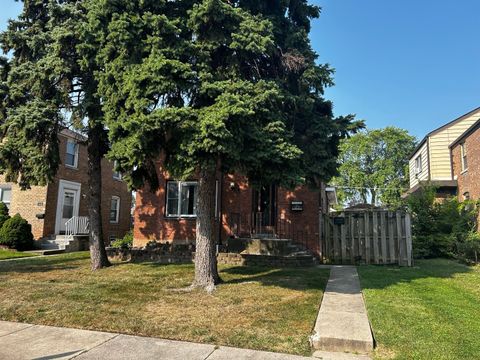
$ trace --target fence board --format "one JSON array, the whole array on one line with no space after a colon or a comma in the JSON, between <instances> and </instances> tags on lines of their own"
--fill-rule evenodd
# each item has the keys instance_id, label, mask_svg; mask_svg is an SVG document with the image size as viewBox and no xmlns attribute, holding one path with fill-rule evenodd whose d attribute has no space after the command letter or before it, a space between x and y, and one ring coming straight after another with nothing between
<instances>
[{"instance_id":1,"label":"fence board","mask_svg":"<svg viewBox=\"0 0 480 360\"><path fill-rule=\"evenodd\" d=\"M407 264L408 266L412 266L412 242L411 223L411 219L410 214L406 213L405 216L405 223L406 243L406 248Z\"/></svg>"},{"instance_id":2,"label":"fence board","mask_svg":"<svg viewBox=\"0 0 480 360\"><path fill-rule=\"evenodd\" d=\"M380 214L380 221L381 239L381 243L382 263L384 264L388 263L387 254L387 227L388 225L385 220L386 214L383 210Z\"/></svg>"},{"instance_id":3,"label":"fence board","mask_svg":"<svg viewBox=\"0 0 480 360\"><path fill-rule=\"evenodd\" d=\"M412 266L412 258L411 221L410 215L401 211L393 212L374 210L376 211L352 211L336 214L345 218L344 224L336 224L333 220L333 216L324 215L322 221L322 233L324 237L321 242L325 261L341 264L363 262L367 264L388 264L397 263L402 266Z\"/></svg>"},{"instance_id":4,"label":"fence board","mask_svg":"<svg viewBox=\"0 0 480 360\"><path fill-rule=\"evenodd\" d=\"M372 214L373 219L372 224L373 236L373 240L374 260L375 264L379 264L379 246L378 225L378 213L374 211Z\"/></svg>"}]
</instances>

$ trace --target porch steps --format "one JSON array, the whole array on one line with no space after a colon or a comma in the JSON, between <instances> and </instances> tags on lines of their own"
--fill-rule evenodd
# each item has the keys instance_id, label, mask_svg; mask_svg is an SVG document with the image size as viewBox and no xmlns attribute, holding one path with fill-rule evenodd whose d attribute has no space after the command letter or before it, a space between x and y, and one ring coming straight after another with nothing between
<instances>
[{"instance_id":1,"label":"porch steps","mask_svg":"<svg viewBox=\"0 0 480 360\"><path fill-rule=\"evenodd\" d=\"M65 235L58 235L50 237L43 239L40 245L42 250L56 250L66 252L77 251L81 250L80 242L86 237L84 235L80 236L73 236L73 238L69 238Z\"/></svg>"}]
</instances>

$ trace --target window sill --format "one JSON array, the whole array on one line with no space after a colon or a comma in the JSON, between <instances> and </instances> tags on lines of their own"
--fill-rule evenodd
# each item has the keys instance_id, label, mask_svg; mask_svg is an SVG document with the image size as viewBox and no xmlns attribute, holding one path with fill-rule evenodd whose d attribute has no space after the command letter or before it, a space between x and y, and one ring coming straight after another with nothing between
<instances>
[{"instance_id":1,"label":"window sill","mask_svg":"<svg viewBox=\"0 0 480 360\"><path fill-rule=\"evenodd\" d=\"M183 215L179 216L165 216L165 219L170 220L183 220L181 219L190 220L196 220L197 216L195 215Z\"/></svg>"},{"instance_id":2,"label":"window sill","mask_svg":"<svg viewBox=\"0 0 480 360\"><path fill-rule=\"evenodd\" d=\"M462 175L468 172L468 168L463 170L462 170L460 174Z\"/></svg>"},{"instance_id":3,"label":"window sill","mask_svg":"<svg viewBox=\"0 0 480 360\"><path fill-rule=\"evenodd\" d=\"M119 223L119 221L110 221L109 223L112 225L118 225Z\"/></svg>"},{"instance_id":4,"label":"window sill","mask_svg":"<svg viewBox=\"0 0 480 360\"><path fill-rule=\"evenodd\" d=\"M76 170L78 170L78 166L74 166L66 164L65 163L65 167L69 169Z\"/></svg>"}]
</instances>

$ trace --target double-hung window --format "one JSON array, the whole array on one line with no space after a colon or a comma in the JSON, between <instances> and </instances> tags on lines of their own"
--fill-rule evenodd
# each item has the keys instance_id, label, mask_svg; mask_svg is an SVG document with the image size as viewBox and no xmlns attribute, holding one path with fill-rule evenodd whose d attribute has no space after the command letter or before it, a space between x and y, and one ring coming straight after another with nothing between
<instances>
[{"instance_id":1,"label":"double-hung window","mask_svg":"<svg viewBox=\"0 0 480 360\"><path fill-rule=\"evenodd\" d=\"M66 152L65 163L68 167L77 168L78 162L78 145L79 144L74 141L69 139L70 140L67 140Z\"/></svg>"},{"instance_id":2,"label":"double-hung window","mask_svg":"<svg viewBox=\"0 0 480 360\"><path fill-rule=\"evenodd\" d=\"M189 181L185 182L179 181L167 181L166 217L195 217L197 208L197 193L198 183L195 181Z\"/></svg>"},{"instance_id":3,"label":"double-hung window","mask_svg":"<svg viewBox=\"0 0 480 360\"><path fill-rule=\"evenodd\" d=\"M109 216L110 223L118 223L119 221L120 202L120 198L117 196L112 196L111 201L110 211Z\"/></svg>"},{"instance_id":4,"label":"double-hung window","mask_svg":"<svg viewBox=\"0 0 480 360\"><path fill-rule=\"evenodd\" d=\"M118 165L118 163L115 159L113 166L113 179L120 180L122 180L122 175L120 171L115 170Z\"/></svg>"},{"instance_id":5,"label":"double-hung window","mask_svg":"<svg viewBox=\"0 0 480 360\"><path fill-rule=\"evenodd\" d=\"M415 160L415 165L416 175L418 175L422 173L422 168L423 166L422 161L422 157L420 154Z\"/></svg>"},{"instance_id":6,"label":"double-hung window","mask_svg":"<svg viewBox=\"0 0 480 360\"><path fill-rule=\"evenodd\" d=\"M462 171L466 171L468 169L467 152L466 144L464 143L463 142L460 146L461 152L461 159Z\"/></svg>"},{"instance_id":7,"label":"double-hung window","mask_svg":"<svg viewBox=\"0 0 480 360\"><path fill-rule=\"evenodd\" d=\"M0 189L0 201L4 203L7 207L8 208L10 208L11 198L11 187L3 187L1 188Z\"/></svg>"}]
</instances>

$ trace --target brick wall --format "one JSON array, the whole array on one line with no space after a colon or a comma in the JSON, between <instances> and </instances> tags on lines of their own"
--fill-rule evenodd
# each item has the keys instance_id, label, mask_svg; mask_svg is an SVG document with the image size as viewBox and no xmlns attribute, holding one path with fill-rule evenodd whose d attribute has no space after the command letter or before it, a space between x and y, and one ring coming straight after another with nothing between
<instances>
[{"instance_id":1,"label":"brick wall","mask_svg":"<svg viewBox=\"0 0 480 360\"><path fill-rule=\"evenodd\" d=\"M458 184L458 194L460 200L464 200L463 194L467 192L470 194L471 199L480 199L480 127L464 139L467 153L468 168L466 171L462 171L461 149L460 143L455 145L452 149L452 159L453 175L457 178Z\"/></svg>"},{"instance_id":2,"label":"brick wall","mask_svg":"<svg viewBox=\"0 0 480 360\"><path fill-rule=\"evenodd\" d=\"M81 184L81 192L79 206L79 216L88 216L87 202L88 180L87 150L85 145L79 145L77 168L70 168L65 165L67 139L73 137L65 134L59 134L60 165L54 181L43 187L34 185L30 190L22 191L16 184L8 184L4 182L4 177L0 175L0 186L10 185L12 189L12 195L10 215L18 213L32 225L32 229L35 239L38 239L55 234L56 219L59 185L61 179ZM131 193L124 182L113 179L113 164L103 158L102 163L102 219L104 234L104 239L108 245L110 235L117 237L123 237L129 230L131 226L130 212L131 208ZM120 212L118 224L112 224L109 220L110 201L113 195L120 197ZM37 219L36 214L44 214L44 219Z\"/></svg>"},{"instance_id":3,"label":"brick wall","mask_svg":"<svg viewBox=\"0 0 480 360\"><path fill-rule=\"evenodd\" d=\"M32 233L36 239L43 236L44 226L44 220L38 219L36 215L44 213L47 202L47 186L33 186L30 190L22 191L18 185L5 182L5 177L0 174L0 186L5 187L10 187L12 191L11 200L11 204L9 212L11 217L12 216L18 213L32 225Z\"/></svg>"},{"instance_id":4,"label":"brick wall","mask_svg":"<svg viewBox=\"0 0 480 360\"><path fill-rule=\"evenodd\" d=\"M195 238L195 219L187 218L169 218L165 217L166 196L165 191L166 183L170 178L158 162L160 190L153 193L147 188L137 192L136 205L134 215L134 246L140 247L152 240L164 242L177 242L184 241L193 242ZM318 252L319 243L318 238L319 221L318 214L320 203L319 192L309 190L305 187L299 187L293 191L278 189L276 196L277 210L277 230L284 230L284 235L306 245L314 252ZM249 236L253 226L253 190L244 176L236 174L217 175L217 180L219 184L218 194L220 226L217 230L222 243L231 236ZM290 206L291 201L304 201L304 210L300 212L291 211Z\"/></svg>"}]
</instances>

